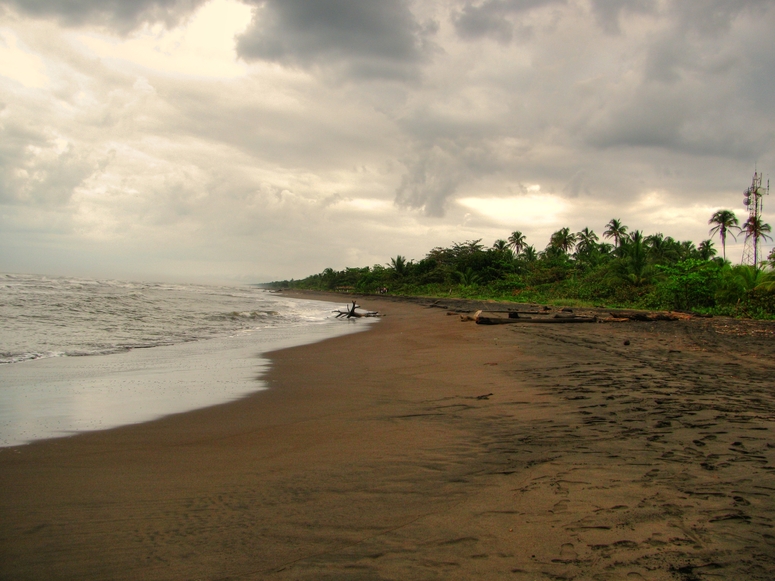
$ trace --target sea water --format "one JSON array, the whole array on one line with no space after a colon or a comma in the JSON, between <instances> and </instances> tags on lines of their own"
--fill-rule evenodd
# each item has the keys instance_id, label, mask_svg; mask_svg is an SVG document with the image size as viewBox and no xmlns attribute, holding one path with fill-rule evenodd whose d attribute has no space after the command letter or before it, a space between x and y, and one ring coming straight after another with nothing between
<instances>
[{"instance_id":1,"label":"sea water","mask_svg":"<svg viewBox=\"0 0 775 581\"><path fill-rule=\"evenodd\" d=\"M262 353L365 329L365 320L351 321L334 318L332 303L288 298L251 286L211 286L187 284L159 284L0 274L0 446L18 445L35 440L147 421L166 415L230 401L265 388L259 378L267 363Z\"/></svg>"}]
</instances>

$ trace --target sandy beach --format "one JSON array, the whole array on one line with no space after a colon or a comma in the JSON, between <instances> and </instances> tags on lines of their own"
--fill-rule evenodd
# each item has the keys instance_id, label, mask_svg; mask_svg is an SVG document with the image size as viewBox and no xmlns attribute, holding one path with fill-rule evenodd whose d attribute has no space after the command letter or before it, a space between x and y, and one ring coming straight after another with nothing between
<instances>
[{"instance_id":1,"label":"sandy beach","mask_svg":"<svg viewBox=\"0 0 775 581\"><path fill-rule=\"evenodd\" d=\"M241 400L136 425L0 449L0 579L213 579L344 580L415 579L633 579L689 581L711 579L775 579L775 324L724 319L572 325L478 325L424 304L368 297L358 303L387 315L367 331L272 353L267 389ZM343 298L304 294L345 304Z\"/></svg>"}]
</instances>

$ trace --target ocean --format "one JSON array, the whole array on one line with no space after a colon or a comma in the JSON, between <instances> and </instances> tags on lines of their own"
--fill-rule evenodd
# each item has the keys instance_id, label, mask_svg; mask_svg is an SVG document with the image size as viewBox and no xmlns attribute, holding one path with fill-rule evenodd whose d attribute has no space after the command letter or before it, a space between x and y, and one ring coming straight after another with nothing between
<instances>
[{"instance_id":1,"label":"ocean","mask_svg":"<svg viewBox=\"0 0 775 581\"><path fill-rule=\"evenodd\" d=\"M231 401L266 387L259 379L268 362L260 354L366 329L370 321L334 319L332 303L284 297L256 287L149 283L8 274L0 275L0 446L13 446L37 440L152 420L162 416Z\"/></svg>"}]
</instances>

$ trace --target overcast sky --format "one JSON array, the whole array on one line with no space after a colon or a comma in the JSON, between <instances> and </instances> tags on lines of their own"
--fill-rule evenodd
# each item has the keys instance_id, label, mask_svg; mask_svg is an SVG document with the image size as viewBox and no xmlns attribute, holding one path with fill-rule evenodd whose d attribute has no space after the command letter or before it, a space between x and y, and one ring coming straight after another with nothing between
<instances>
[{"instance_id":1,"label":"overcast sky","mask_svg":"<svg viewBox=\"0 0 775 581\"><path fill-rule=\"evenodd\" d=\"M742 195L756 168L775 178L775 2L771 0L347 0L0 0L0 271L126 279L253 282L310 275L324 268L383 264L398 253L419 260L432 247L481 237L486 245L519 229L540 250L559 227L602 229L615 216L631 228L699 242L708 237L708 217L718 208L730 208L745 220ZM775 226L775 198L765 200L765 220ZM730 240L728 256L738 262L743 245Z\"/></svg>"}]
</instances>

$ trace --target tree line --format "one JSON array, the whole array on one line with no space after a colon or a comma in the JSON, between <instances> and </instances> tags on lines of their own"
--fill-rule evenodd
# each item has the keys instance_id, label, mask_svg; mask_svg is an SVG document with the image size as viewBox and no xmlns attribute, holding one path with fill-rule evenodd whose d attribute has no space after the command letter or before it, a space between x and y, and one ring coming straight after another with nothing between
<instances>
[{"instance_id":1,"label":"tree line","mask_svg":"<svg viewBox=\"0 0 775 581\"><path fill-rule=\"evenodd\" d=\"M487 248L480 239L455 242L450 246L433 248L418 262L397 254L388 264L346 269L339 271L330 268L301 280L277 281L271 286L318 290L432 296L453 296L557 304L695 311L700 313L775 318L775 249L765 260L755 266L731 264L726 258L726 240L742 235L760 240L772 240L769 224L750 219L741 226L732 210L718 210L709 220L709 235L719 238L722 253L719 257L712 239L704 240L697 246L692 241L679 241L660 233L645 235L641 230L631 230L619 219L610 219L600 237L588 227L576 233L565 227L553 233L547 246L540 251L530 244L522 232L516 231Z\"/></svg>"}]
</instances>

